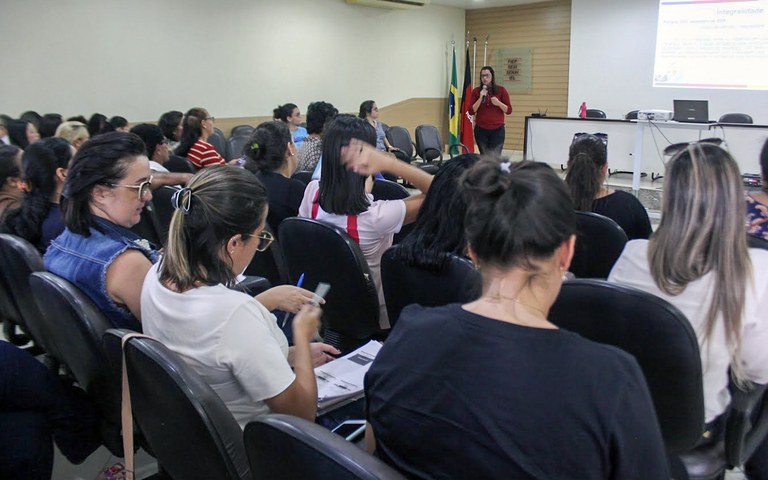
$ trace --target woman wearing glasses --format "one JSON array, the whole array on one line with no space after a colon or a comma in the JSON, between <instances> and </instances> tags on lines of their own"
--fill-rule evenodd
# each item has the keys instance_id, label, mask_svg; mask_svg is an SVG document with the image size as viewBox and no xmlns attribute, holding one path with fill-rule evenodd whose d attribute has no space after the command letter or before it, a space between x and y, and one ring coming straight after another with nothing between
<instances>
[{"instance_id":1,"label":"woman wearing glasses","mask_svg":"<svg viewBox=\"0 0 768 480\"><path fill-rule=\"evenodd\" d=\"M186 157L194 166L198 170L202 168L214 165L225 164L225 160L207 140L214 132L214 117L210 116L207 110L200 108L192 108L185 115L183 121L183 128L180 142L174 153L182 157Z\"/></svg>"},{"instance_id":2,"label":"woman wearing glasses","mask_svg":"<svg viewBox=\"0 0 768 480\"><path fill-rule=\"evenodd\" d=\"M673 145L664 154L674 154L665 169L661 224L649 240L629 241L610 274L608 281L625 284L650 292L670 302L685 314L697 335L701 348L705 414L710 440L716 442L730 399L728 387L729 375L738 383L749 381L761 384L768 383L768 280L768 251L747 248L744 230L744 210L743 187L738 166L729 153L715 144L704 141L698 143ZM747 464L745 472L749 478L768 478L768 444L760 447Z\"/></svg>"},{"instance_id":3,"label":"woman wearing glasses","mask_svg":"<svg viewBox=\"0 0 768 480\"><path fill-rule=\"evenodd\" d=\"M475 114L475 121L474 136L481 153L501 153L505 139L505 116L512 113L512 107L508 92L503 86L496 84L494 69L490 66L482 66L481 71L481 84L472 91L471 103L472 101L471 112Z\"/></svg>"},{"instance_id":4,"label":"woman wearing glasses","mask_svg":"<svg viewBox=\"0 0 768 480\"><path fill-rule=\"evenodd\" d=\"M568 168L565 179L573 199L575 210L593 212L613 219L624 231L629 239L647 239L652 232L650 221L645 209L637 198L626 192L607 188L604 184L608 171L607 158L607 146L604 140L595 135L583 133L575 138L569 150Z\"/></svg>"},{"instance_id":5,"label":"woman wearing glasses","mask_svg":"<svg viewBox=\"0 0 768 480\"><path fill-rule=\"evenodd\" d=\"M139 296L144 277L158 256L147 243L128 229L138 223L145 203L152 198L150 191L151 179L149 164L143 142L136 135L120 132L112 132L95 137L84 143L71 162L62 193L62 211L66 228L50 245L44 258L46 269L70 281L86 293L116 326L138 330L140 317Z\"/></svg>"},{"instance_id":6,"label":"woman wearing glasses","mask_svg":"<svg viewBox=\"0 0 768 480\"><path fill-rule=\"evenodd\" d=\"M304 306L292 323L294 346L289 348L286 339L269 310L268 301L261 296L253 297L229 288L234 285L237 275L248 266L256 252L266 250L273 238L264 231L267 210L267 197L265 187L249 172L231 167L213 167L199 172L174 199L175 212L170 227L167 251L159 263L150 269L141 292L141 305L144 331L184 357L220 396L242 427L257 416L268 412L285 413L313 420L316 414L317 390L313 367L325 363L330 357L325 353L339 354L337 350L327 344L309 342L316 334L320 313L316 306ZM289 286L281 286L271 290L295 291L310 292Z\"/></svg>"}]
</instances>

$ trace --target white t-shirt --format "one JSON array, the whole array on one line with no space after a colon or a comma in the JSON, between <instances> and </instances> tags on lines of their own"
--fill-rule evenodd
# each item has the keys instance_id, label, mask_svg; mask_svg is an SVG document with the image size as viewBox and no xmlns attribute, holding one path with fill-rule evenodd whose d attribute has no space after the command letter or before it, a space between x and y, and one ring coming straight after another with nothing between
<instances>
[{"instance_id":1,"label":"white t-shirt","mask_svg":"<svg viewBox=\"0 0 768 480\"><path fill-rule=\"evenodd\" d=\"M291 385L295 376L287 361L288 343L283 333L277 326L275 317L261 304L249 295L229 289L222 285L195 288L183 293L176 293L164 287L158 279L158 264L154 264L146 276L141 293L142 330L182 356L222 399L242 428L258 415L270 412L264 400L278 395Z\"/></svg>"},{"instance_id":2,"label":"white t-shirt","mask_svg":"<svg viewBox=\"0 0 768 480\"><path fill-rule=\"evenodd\" d=\"M394 234L399 232L405 219L406 208L404 200L374 201L372 195L367 194L370 205L367 211L358 214L358 223L359 245L368 263L378 293L380 309L380 327L387 330L390 326L385 305L381 279L380 267L382 255L392 244ZM319 189L319 181L310 181L305 191L298 213L298 217L312 218L312 203ZM340 227L346 231L347 225L347 216L328 213L318 206L318 213L316 219Z\"/></svg>"},{"instance_id":3,"label":"white t-shirt","mask_svg":"<svg viewBox=\"0 0 768 480\"><path fill-rule=\"evenodd\" d=\"M648 240L633 240L628 243L607 279L612 282L628 285L653 294L671 303L684 313L693 327L699 341L703 373L703 384L706 422L710 422L725 411L730 401L728 389L728 370L730 359L722 316L718 317L707 343L702 343L705 319L711 303L714 285L714 277L712 272L689 284L681 294L674 296L667 294L659 289L651 276L648 258ZM741 357L746 378L758 384L768 383L768 251L749 249L753 273L753 286L748 283L741 336Z\"/></svg>"}]
</instances>

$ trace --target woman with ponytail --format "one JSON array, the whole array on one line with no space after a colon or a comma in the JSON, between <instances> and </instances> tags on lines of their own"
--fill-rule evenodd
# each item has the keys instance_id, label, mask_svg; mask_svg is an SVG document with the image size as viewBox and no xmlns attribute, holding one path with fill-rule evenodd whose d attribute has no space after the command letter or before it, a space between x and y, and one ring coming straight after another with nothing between
<instances>
[{"instance_id":1,"label":"woman with ponytail","mask_svg":"<svg viewBox=\"0 0 768 480\"><path fill-rule=\"evenodd\" d=\"M29 241L43 254L51 241L64 231L64 224L59 203L69 163L73 155L74 149L64 138L51 137L32 144L25 151L22 158L23 181L25 186L21 207L7 213L0 228L3 232L16 235Z\"/></svg>"},{"instance_id":2,"label":"woman with ponytail","mask_svg":"<svg viewBox=\"0 0 768 480\"><path fill-rule=\"evenodd\" d=\"M277 121L271 121L263 123L256 127L244 149L246 160L244 168L255 174L266 187L269 207L267 222L273 232L277 231L278 226L284 218L296 216L303 197L305 186L302 182L290 178L297 166L296 148L288 127L285 123Z\"/></svg>"},{"instance_id":3,"label":"woman with ponytail","mask_svg":"<svg viewBox=\"0 0 768 480\"><path fill-rule=\"evenodd\" d=\"M225 160L207 140L214 133L214 117L210 116L207 110L200 108L192 108L184 115L182 135L179 144L174 153L179 156L187 158L194 166L197 170L213 165L226 164Z\"/></svg>"},{"instance_id":4,"label":"woman with ponytail","mask_svg":"<svg viewBox=\"0 0 768 480\"><path fill-rule=\"evenodd\" d=\"M581 211L593 212L610 218L620 225L629 239L647 239L652 232L649 218L645 209L636 197L624 191L609 189L603 185L608 172L606 143L596 135L588 134L582 134L573 141L569 151L568 167L565 180L570 190L575 209Z\"/></svg>"},{"instance_id":5,"label":"woman with ponytail","mask_svg":"<svg viewBox=\"0 0 768 480\"><path fill-rule=\"evenodd\" d=\"M567 188L549 166L529 161L516 164L485 157L463 175L458 185L467 202L465 226L469 255L481 273L483 284L480 298L470 303L429 308L416 305L406 307L366 376L365 386L369 427L365 440L380 458L414 478L638 479L669 478L663 444L643 374L633 357L613 347L594 343L550 323L546 318L558 294L574 252L576 223Z\"/></svg>"},{"instance_id":6,"label":"woman with ponytail","mask_svg":"<svg viewBox=\"0 0 768 480\"><path fill-rule=\"evenodd\" d=\"M207 168L199 172L173 198L175 210L171 223L165 256L147 273L141 294L141 307L144 331L181 355L219 395L242 427L259 415L270 412L291 414L310 420L315 420L317 405L317 387L313 367L332 359L326 353L339 354L337 349L322 343L309 343L316 336L321 309L308 303L312 296L311 292L292 286L278 286L254 298L234 289L236 278L250 263L255 253L269 248L272 238L264 229L268 206L265 188L252 174L241 169L223 166ZM287 311L299 312L292 322L294 346L290 346L269 310L277 306ZM274 293L283 301L278 305L273 305Z\"/></svg>"}]
</instances>

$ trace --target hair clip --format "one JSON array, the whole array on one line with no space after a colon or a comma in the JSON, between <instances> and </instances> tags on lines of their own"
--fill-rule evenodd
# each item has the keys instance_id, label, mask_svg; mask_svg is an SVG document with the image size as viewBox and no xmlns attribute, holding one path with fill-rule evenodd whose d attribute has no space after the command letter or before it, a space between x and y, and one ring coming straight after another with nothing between
<instances>
[{"instance_id":1,"label":"hair clip","mask_svg":"<svg viewBox=\"0 0 768 480\"><path fill-rule=\"evenodd\" d=\"M185 187L180 189L174 193L171 200L174 208L182 211L185 215L189 213L191 206L192 195L192 191L189 187Z\"/></svg>"},{"instance_id":2,"label":"hair clip","mask_svg":"<svg viewBox=\"0 0 768 480\"><path fill-rule=\"evenodd\" d=\"M500 169L501 171L506 173L510 173L510 168L511 162L507 161L503 161L501 162L500 163Z\"/></svg>"},{"instance_id":3,"label":"hair clip","mask_svg":"<svg viewBox=\"0 0 768 480\"><path fill-rule=\"evenodd\" d=\"M255 143L251 144L250 148L252 151L256 151L259 150L260 147L258 143Z\"/></svg>"}]
</instances>

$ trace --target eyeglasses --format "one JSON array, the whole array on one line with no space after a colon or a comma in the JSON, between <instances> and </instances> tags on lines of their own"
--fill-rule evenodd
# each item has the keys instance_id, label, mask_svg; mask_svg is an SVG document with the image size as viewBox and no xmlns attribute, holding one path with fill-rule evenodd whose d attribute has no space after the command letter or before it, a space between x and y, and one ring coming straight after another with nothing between
<instances>
[{"instance_id":1,"label":"eyeglasses","mask_svg":"<svg viewBox=\"0 0 768 480\"><path fill-rule=\"evenodd\" d=\"M721 146L725 141L721 138L715 138L707 138L692 142L684 142L672 144L666 147L663 152L665 156L673 156L682 151L686 149L689 145L704 144L709 144L715 146Z\"/></svg>"},{"instance_id":2,"label":"eyeglasses","mask_svg":"<svg viewBox=\"0 0 768 480\"><path fill-rule=\"evenodd\" d=\"M255 238L259 239L259 243L256 248L257 251L262 252L266 250L270 246L274 240L274 236L268 231L261 231L263 232Z\"/></svg>"},{"instance_id":3,"label":"eyeglasses","mask_svg":"<svg viewBox=\"0 0 768 480\"><path fill-rule=\"evenodd\" d=\"M150 189L153 178L151 175L146 181L144 181L137 185L132 185L118 184L108 183L107 185L111 187L120 187L136 189L138 190L138 197L140 201L146 194L150 192Z\"/></svg>"}]
</instances>

